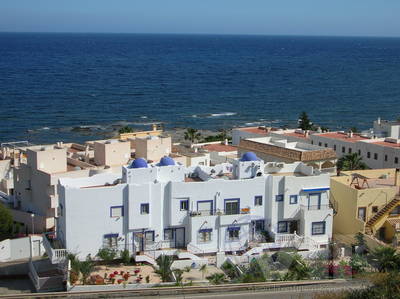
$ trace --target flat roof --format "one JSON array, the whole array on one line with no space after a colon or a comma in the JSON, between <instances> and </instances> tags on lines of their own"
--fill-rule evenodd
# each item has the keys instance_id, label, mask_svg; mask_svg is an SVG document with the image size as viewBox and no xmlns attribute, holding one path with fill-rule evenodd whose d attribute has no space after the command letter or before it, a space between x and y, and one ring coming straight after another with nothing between
<instances>
[{"instance_id":1,"label":"flat roof","mask_svg":"<svg viewBox=\"0 0 400 299\"><path fill-rule=\"evenodd\" d=\"M220 152L230 152L237 151L237 148L234 146L222 144L207 144L209 145L204 145L203 148L209 151Z\"/></svg>"},{"instance_id":2,"label":"flat roof","mask_svg":"<svg viewBox=\"0 0 400 299\"><path fill-rule=\"evenodd\" d=\"M372 142L370 143L382 146L396 148L400 148L400 143L394 143L386 141L379 141L375 142Z\"/></svg>"},{"instance_id":3,"label":"flat roof","mask_svg":"<svg viewBox=\"0 0 400 299\"><path fill-rule=\"evenodd\" d=\"M243 127L241 128L237 128L238 130L247 132L261 135L265 135L265 137L268 133L267 129L266 128L256 127Z\"/></svg>"},{"instance_id":4,"label":"flat roof","mask_svg":"<svg viewBox=\"0 0 400 299\"><path fill-rule=\"evenodd\" d=\"M323 137L332 139L336 139L354 143L355 142L365 140L370 140L370 138L364 137L354 133L352 137L349 137L347 133L335 132L329 132L327 133L315 134L315 135Z\"/></svg>"},{"instance_id":5,"label":"flat roof","mask_svg":"<svg viewBox=\"0 0 400 299\"><path fill-rule=\"evenodd\" d=\"M286 133L281 134L285 136L300 138L305 139L310 139L309 134L307 137L304 133L296 132L288 132Z\"/></svg>"}]
</instances>

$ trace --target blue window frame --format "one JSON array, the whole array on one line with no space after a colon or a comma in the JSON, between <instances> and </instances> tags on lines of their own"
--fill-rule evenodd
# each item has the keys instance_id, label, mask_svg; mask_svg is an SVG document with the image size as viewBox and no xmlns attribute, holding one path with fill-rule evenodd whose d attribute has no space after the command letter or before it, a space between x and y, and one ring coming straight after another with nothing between
<instances>
[{"instance_id":1,"label":"blue window frame","mask_svg":"<svg viewBox=\"0 0 400 299\"><path fill-rule=\"evenodd\" d=\"M278 224L278 233L287 233L288 231L288 222L286 221L279 221Z\"/></svg>"},{"instance_id":2,"label":"blue window frame","mask_svg":"<svg viewBox=\"0 0 400 299\"><path fill-rule=\"evenodd\" d=\"M110 217L115 218L124 216L123 206L114 206L110 207Z\"/></svg>"},{"instance_id":3,"label":"blue window frame","mask_svg":"<svg viewBox=\"0 0 400 299\"><path fill-rule=\"evenodd\" d=\"M149 203L144 203L140 205L140 214L149 214Z\"/></svg>"},{"instance_id":4,"label":"blue window frame","mask_svg":"<svg viewBox=\"0 0 400 299\"><path fill-rule=\"evenodd\" d=\"M325 234L326 226L326 222L324 221L320 222L312 222L312 235L323 235Z\"/></svg>"},{"instance_id":5,"label":"blue window frame","mask_svg":"<svg viewBox=\"0 0 400 299\"><path fill-rule=\"evenodd\" d=\"M180 203L180 211L187 211L189 208L189 200L181 200Z\"/></svg>"},{"instance_id":6,"label":"blue window frame","mask_svg":"<svg viewBox=\"0 0 400 299\"><path fill-rule=\"evenodd\" d=\"M308 198L308 209L311 210L317 210L321 209L321 193L309 193Z\"/></svg>"},{"instance_id":7,"label":"blue window frame","mask_svg":"<svg viewBox=\"0 0 400 299\"><path fill-rule=\"evenodd\" d=\"M238 198L233 198L231 199L226 199L224 200L225 212L226 215L233 215L240 214L240 199Z\"/></svg>"},{"instance_id":8,"label":"blue window frame","mask_svg":"<svg viewBox=\"0 0 400 299\"><path fill-rule=\"evenodd\" d=\"M227 228L228 233L227 236L229 241L235 241L239 240L240 232L240 226L231 226Z\"/></svg>"},{"instance_id":9,"label":"blue window frame","mask_svg":"<svg viewBox=\"0 0 400 299\"><path fill-rule=\"evenodd\" d=\"M263 196L255 196L254 201L254 205L257 206L262 206L263 198Z\"/></svg>"},{"instance_id":10,"label":"blue window frame","mask_svg":"<svg viewBox=\"0 0 400 299\"><path fill-rule=\"evenodd\" d=\"M278 194L280 195L276 195L275 200L278 202L282 202L284 199L284 195L282 194Z\"/></svg>"},{"instance_id":11,"label":"blue window frame","mask_svg":"<svg viewBox=\"0 0 400 299\"><path fill-rule=\"evenodd\" d=\"M290 195L290 204L297 204L298 202L298 195Z\"/></svg>"},{"instance_id":12,"label":"blue window frame","mask_svg":"<svg viewBox=\"0 0 400 299\"><path fill-rule=\"evenodd\" d=\"M264 231L265 229L265 221L263 220L256 220L254 223L255 231L257 232Z\"/></svg>"}]
</instances>

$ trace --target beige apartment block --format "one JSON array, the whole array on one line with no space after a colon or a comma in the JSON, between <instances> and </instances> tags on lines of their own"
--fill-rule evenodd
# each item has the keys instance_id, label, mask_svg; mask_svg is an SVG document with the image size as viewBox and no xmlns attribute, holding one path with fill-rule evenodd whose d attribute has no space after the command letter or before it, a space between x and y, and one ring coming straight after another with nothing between
<instances>
[{"instance_id":1,"label":"beige apartment block","mask_svg":"<svg viewBox=\"0 0 400 299\"><path fill-rule=\"evenodd\" d=\"M167 156L171 153L172 149L172 142L171 137L151 136L143 138L136 138L136 150L135 154L136 158L143 158L146 160L155 162L159 161L162 157Z\"/></svg>"},{"instance_id":2,"label":"beige apartment block","mask_svg":"<svg viewBox=\"0 0 400 299\"><path fill-rule=\"evenodd\" d=\"M130 143L125 141L113 140L102 141L102 142L98 141L94 142L94 163L99 166L104 165L110 166L121 165L127 164L131 157L131 152Z\"/></svg>"}]
</instances>

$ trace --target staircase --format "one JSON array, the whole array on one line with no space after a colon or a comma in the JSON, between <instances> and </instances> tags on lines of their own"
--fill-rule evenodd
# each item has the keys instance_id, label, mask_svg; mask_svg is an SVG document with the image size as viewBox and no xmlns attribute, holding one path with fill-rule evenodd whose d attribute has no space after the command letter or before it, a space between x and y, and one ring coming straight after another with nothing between
<instances>
[{"instance_id":1,"label":"staircase","mask_svg":"<svg viewBox=\"0 0 400 299\"><path fill-rule=\"evenodd\" d=\"M388 203L371 218L368 221L365 226L365 233L371 235L373 234L373 225L382 217L393 210L400 202L400 196L398 195Z\"/></svg>"}]
</instances>

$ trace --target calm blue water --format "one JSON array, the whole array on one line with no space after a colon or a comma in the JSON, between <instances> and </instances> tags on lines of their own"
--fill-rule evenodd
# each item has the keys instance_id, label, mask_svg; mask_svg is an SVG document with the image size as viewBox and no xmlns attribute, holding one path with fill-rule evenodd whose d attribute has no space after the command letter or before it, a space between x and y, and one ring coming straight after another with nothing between
<instances>
[{"instance_id":1,"label":"calm blue water","mask_svg":"<svg viewBox=\"0 0 400 299\"><path fill-rule=\"evenodd\" d=\"M99 137L119 125L127 123L139 129L153 121L164 122L167 128L192 126L198 128L213 129L243 125L262 124L281 126L295 125L298 114L305 109L314 122L334 129L351 127L368 128L373 119L379 116L390 119L399 117L400 85L400 39L368 38L286 37L254 36L158 35L110 34L22 34L0 33L0 142L27 139L35 143L59 141L82 141ZM71 128L84 125L93 126L89 132L72 132Z\"/></svg>"}]
</instances>

